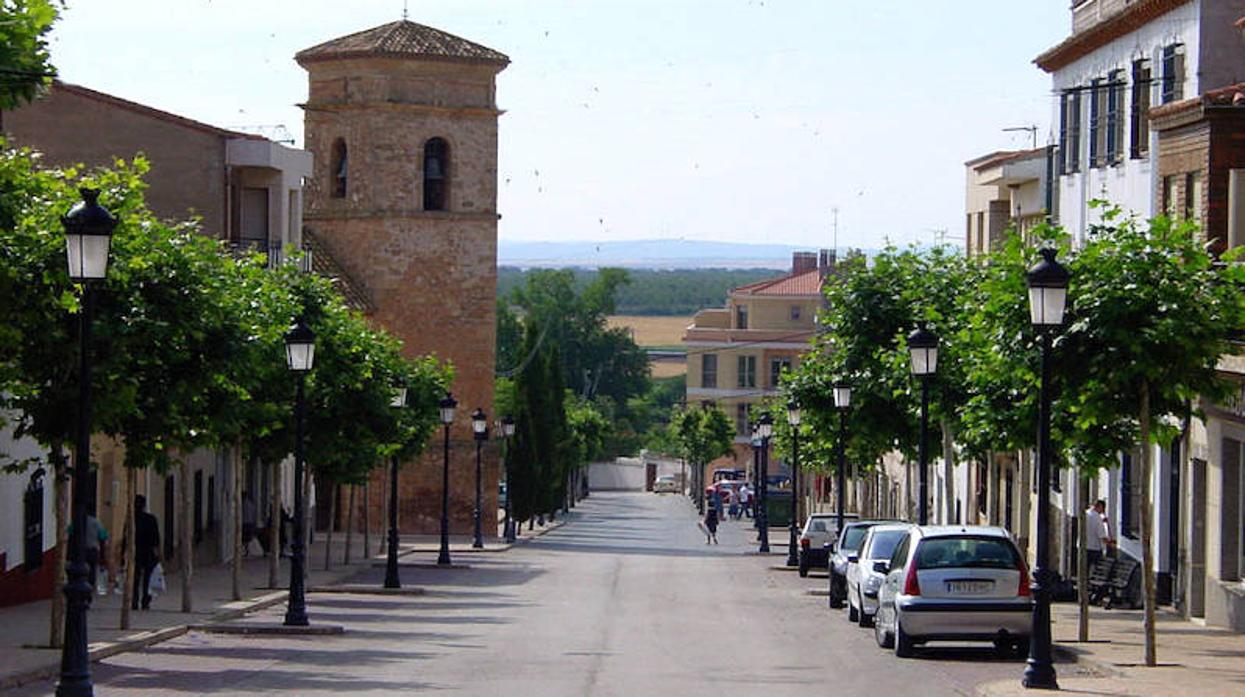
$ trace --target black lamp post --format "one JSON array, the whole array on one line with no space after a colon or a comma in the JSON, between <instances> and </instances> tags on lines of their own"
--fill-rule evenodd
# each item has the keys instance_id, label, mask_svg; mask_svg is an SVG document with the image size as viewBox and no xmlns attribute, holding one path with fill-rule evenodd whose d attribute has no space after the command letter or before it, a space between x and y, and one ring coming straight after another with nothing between
<instances>
[{"instance_id":1,"label":"black lamp post","mask_svg":"<svg viewBox=\"0 0 1245 697\"><path fill-rule=\"evenodd\" d=\"M398 558L399 535L398 530L398 480L399 456L396 452L392 457L390 481L388 550L384 588L401 588L399 575ZM391 404L396 409L401 409L406 405L407 389L406 384L399 384L396 388Z\"/></svg>"},{"instance_id":2,"label":"black lamp post","mask_svg":"<svg viewBox=\"0 0 1245 697\"><path fill-rule=\"evenodd\" d=\"M438 565L447 566L451 564L449 545L448 495L449 479L450 425L452 424L457 402L449 392L439 403L440 418L443 425L444 437L443 480L442 502L440 524L440 548L437 561Z\"/></svg>"},{"instance_id":3,"label":"black lamp post","mask_svg":"<svg viewBox=\"0 0 1245 697\"><path fill-rule=\"evenodd\" d=\"M1050 619L1051 581L1049 540L1050 458L1050 428L1049 355L1051 347L1051 335L1063 324L1070 273L1056 261L1056 249L1045 248L1040 251L1042 259L1028 271L1027 277L1032 325L1039 331L1041 342L1041 371L1038 436L1037 488L1038 492L1036 529L1037 535L1035 568L1031 590L1034 597L1030 650L1022 683L1027 688L1058 689L1052 654Z\"/></svg>"},{"instance_id":4,"label":"black lamp post","mask_svg":"<svg viewBox=\"0 0 1245 697\"><path fill-rule=\"evenodd\" d=\"M306 611L304 587L305 565L303 480L304 454L305 377L314 364L315 335L300 318L285 337L287 368L296 375L295 431L294 454L294 507L293 538L291 548L291 571L288 603L284 623L288 626L307 626L309 621Z\"/></svg>"},{"instance_id":5,"label":"black lamp post","mask_svg":"<svg viewBox=\"0 0 1245 697\"><path fill-rule=\"evenodd\" d=\"M66 248L70 280L83 285L82 305L79 317L79 393L73 477L72 514L72 534L69 541L67 579L63 592L66 598L65 626L60 675L56 693L60 697L90 697L93 693L88 653L87 617L92 591L85 555L86 523L90 476L91 365L89 359L94 283L106 277L111 237L118 220L98 203L98 190L84 188L80 190L82 201L74 205L61 220L66 236Z\"/></svg>"},{"instance_id":6,"label":"black lamp post","mask_svg":"<svg viewBox=\"0 0 1245 697\"><path fill-rule=\"evenodd\" d=\"M837 508L837 530L842 531L845 523L846 491L846 445L847 435L846 418L847 412L851 405L852 388L849 383L841 381L835 384L833 388L834 404L839 413L839 436L837 446L836 488L838 493Z\"/></svg>"},{"instance_id":7,"label":"black lamp post","mask_svg":"<svg viewBox=\"0 0 1245 697\"><path fill-rule=\"evenodd\" d=\"M773 420L769 413L763 413L757 423L757 434L761 442L759 487L760 495L759 499L760 553L766 553L770 552L768 530L768 452L769 440L772 434Z\"/></svg>"},{"instance_id":8,"label":"black lamp post","mask_svg":"<svg viewBox=\"0 0 1245 697\"><path fill-rule=\"evenodd\" d=\"M474 530L472 548L479 549L484 548L482 533L482 446L488 437L488 424L487 417L481 408L477 408L472 415L472 426L476 445L475 498L473 517ZM496 521L494 510L493 527L495 536L496 531L495 526Z\"/></svg>"},{"instance_id":9,"label":"black lamp post","mask_svg":"<svg viewBox=\"0 0 1245 697\"><path fill-rule=\"evenodd\" d=\"M516 534L514 523L511 514L512 487L510 474L509 461L511 439L515 433L515 422L512 416L506 415L501 421L501 433L505 443L505 459L504 463L506 488L506 495L503 531L504 539L509 543L515 542Z\"/></svg>"},{"instance_id":10,"label":"black lamp post","mask_svg":"<svg viewBox=\"0 0 1245 697\"><path fill-rule=\"evenodd\" d=\"M919 451L919 477L918 524L928 525L928 455L927 440L928 418L928 388L929 378L936 373L939 338L922 324L907 337L910 356L912 374L921 381L921 410L918 453Z\"/></svg>"},{"instance_id":11,"label":"black lamp post","mask_svg":"<svg viewBox=\"0 0 1245 697\"><path fill-rule=\"evenodd\" d=\"M798 432L801 421L801 412L799 404L795 399L791 399L787 406L787 419L791 429L792 440L791 447L792 499L789 529L789 544L787 566L794 567L799 566L798 555L798 505L800 493L800 470L798 460Z\"/></svg>"}]
</instances>

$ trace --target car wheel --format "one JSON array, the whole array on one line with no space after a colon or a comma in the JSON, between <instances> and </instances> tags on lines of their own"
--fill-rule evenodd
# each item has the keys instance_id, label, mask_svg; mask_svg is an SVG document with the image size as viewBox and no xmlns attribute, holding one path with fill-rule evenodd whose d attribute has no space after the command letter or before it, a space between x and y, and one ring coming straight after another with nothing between
<instances>
[{"instance_id":1,"label":"car wheel","mask_svg":"<svg viewBox=\"0 0 1245 697\"><path fill-rule=\"evenodd\" d=\"M855 605L849 599L847 605L848 612L847 613L847 618L849 622L858 623L859 621L860 613Z\"/></svg>"},{"instance_id":2,"label":"car wheel","mask_svg":"<svg viewBox=\"0 0 1245 697\"><path fill-rule=\"evenodd\" d=\"M843 609L846 593L839 590L840 585L837 576L832 569L829 573L830 582L829 585L829 606L833 609Z\"/></svg>"},{"instance_id":3,"label":"car wheel","mask_svg":"<svg viewBox=\"0 0 1245 697\"><path fill-rule=\"evenodd\" d=\"M859 627L866 628L870 626L873 622L873 618L865 613L863 609L863 598L858 594L858 605L859 609L858 613L857 623Z\"/></svg>"},{"instance_id":4,"label":"car wheel","mask_svg":"<svg viewBox=\"0 0 1245 697\"><path fill-rule=\"evenodd\" d=\"M895 620L894 641L894 647L895 655L900 658L909 658L913 656L915 652L915 645L911 637L904 631L901 623L897 616Z\"/></svg>"},{"instance_id":5,"label":"car wheel","mask_svg":"<svg viewBox=\"0 0 1245 697\"><path fill-rule=\"evenodd\" d=\"M884 649L890 649L893 645L893 636L885 630L883 624L875 619L874 630L875 640L878 646Z\"/></svg>"}]
</instances>

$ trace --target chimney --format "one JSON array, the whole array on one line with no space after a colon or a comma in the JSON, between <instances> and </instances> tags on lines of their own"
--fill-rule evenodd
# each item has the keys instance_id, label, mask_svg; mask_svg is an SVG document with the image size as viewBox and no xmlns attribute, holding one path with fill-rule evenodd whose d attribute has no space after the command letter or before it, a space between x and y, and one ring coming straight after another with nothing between
<instances>
[{"instance_id":1,"label":"chimney","mask_svg":"<svg viewBox=\"0 0 1245 697\"><path fill-rule=\"evenodd\" d=\"M827 276L835 273L836 263L836 250L826 249L821 249L819 254L818 263L819 276L824 279Z\"/></svg>"},{"instance_id":2,"label":"chimney","mask_svg":"<svg viewBox=\"0 0 1245 697\"><path fill-rule=\"evenodd\" d=\"M792 274L798 274L810 271L818 268L818 260L817 253L813 252L794 252L792 259Z\"/></svg>"}]
</instances>

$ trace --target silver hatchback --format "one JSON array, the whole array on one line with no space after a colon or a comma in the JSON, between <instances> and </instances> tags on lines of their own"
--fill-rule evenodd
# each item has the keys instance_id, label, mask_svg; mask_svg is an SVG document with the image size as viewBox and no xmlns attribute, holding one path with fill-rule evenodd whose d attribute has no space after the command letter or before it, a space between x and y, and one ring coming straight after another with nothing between
<instances>
[{"instance_id":1,"label":"silver hatchback","mask_svg":"<svg viewBox=\"0 0 1245 697\"><path fill-rule=\"evenodd\" d=\"M877 562L876 568L887 573L879 592L879 602L875 622L875 636L880 647L894 647L896 656L911 657L915 646L930 641L992 641L1000 650L1009 649L1020 655L1027 654L1031 632L1032 602L1027 566L1008 533L1003 528L980 526L920 526L912 528L895 550L889 562Z\"/></svg>"}]
</instances>

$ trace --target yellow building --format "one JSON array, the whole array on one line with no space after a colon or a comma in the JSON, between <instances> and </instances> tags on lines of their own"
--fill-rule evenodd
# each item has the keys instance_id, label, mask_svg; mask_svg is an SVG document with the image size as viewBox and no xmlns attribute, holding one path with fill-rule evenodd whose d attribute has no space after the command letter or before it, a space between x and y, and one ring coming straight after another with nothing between
<instances>
[{"instance_id":1,"label":"yellow building","mask_svg":"<svg viewBox=\"0 0 1245 697\"><path fill-rule=\"evenodd\" d=\"M687 403L693 405L707 401L714 403L734 419L736 430L734 467L747 468L751 459L749 413L750 406L778 394L781 374L798 366L802 355L810 349L822 300L820 289L824 278L834 270L835 256L833 250L819 252L794 252L791 271L785 275L736 288L729 292L725 307L702 310L696 314L682 337L687 355ZM704 481L712 481L712 468L733 466L724 459L710 464ZM771 474L781 470L777 465L771 465Z\"/></svg>"}]
</instances>

